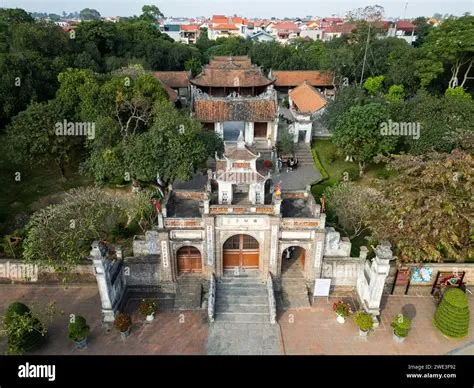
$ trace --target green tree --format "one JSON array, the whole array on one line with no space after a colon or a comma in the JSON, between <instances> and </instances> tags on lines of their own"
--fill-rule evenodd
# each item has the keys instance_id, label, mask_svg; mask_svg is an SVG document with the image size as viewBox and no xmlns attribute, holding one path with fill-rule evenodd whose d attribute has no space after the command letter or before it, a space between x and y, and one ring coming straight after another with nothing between
<instances>
[{"instance_id":1,"label":"green tree","mask_svg":"<svg viewBox=\"0 0 474 388\"><path fill-rule=\"evenodd\" d=\"M458 87L446 89L445 94L445 96L451 99L461 99L467 102L472 102L472 96L463 89L463 87L459 86Z\"/></svg>"},{"instance_id":2,"label":"green tree","mask_svg":"<svg viewBox=\"0 0 474 388\"><path fill-rule=\"evenodd\" d=\"M66 118L61 115L61 111L57 103L54 100L46 103L33 103L29 105L27 109L23 111L13 119L12 123L7 128L7 141L9 148L9 156L11 160L19 164L36 165L41 165L45 166L51 163L57 166L62 178L65 179L65 168L67 164L82 145L84 141L84 136L67 136L56 131L58 123L62 125Z\"/></svg>"},{"instance_id":3,"label":"green tree","mask_svg":"<svg viewBox=\"0 0 474 388\"><path fill-rule=\"evenodd\" d=\"M80 10L80 18L87 21L90 20L99 20L101 19L101 15L100 14L97 10L88 8L87 8Z\"/></svg>"},{"instance_id":4,"label":"green tree","mask_svg":"<svg viewBox=\"0 0 474 388\"><path fill-rule=\"evenodd\" d=\"M200 73L201 73L202 69L202 66L200 61L198 58L194 57L185 62L185 70L190 71L193 77L194 77Z\"/></svg>"},{"instance_id":5,"label":"green tree","mask_svg":"<svg viewBox=\"0 0 474 388\"><path fill-rule=\"evenodd\" d=\"M384 136L381 132L380 126L383 122L387 122L389 115L389 111L386 105L379 103L370 103L370 104L359 106L353 106L338 119L334 130L332 139L333 143L343 150L347 155L351 155L359 164L360 176L364 175L365 163L373 159L376 155L390 152L394 149L397 142L397 138L390 136Z\"/></svg>"},{"instance_id":6,"label":"green tree","mask_svg":"<svg viewBox=\"0 0 474 388\"><path fill-rule=\"evenodd\" d=\"M156 23L158 19L163 18L164 18L164 16L157 6L153 5L144 5L142 8L142 14L140 17L141 20L144 20L148 22L154 22Z\"/></svg>"},{"instance_id":7,"label":"green tree","mask_svg":"<svg viewBox=\"0 0 474 388\"><path fill-rule=\"evenodd\" d=\"M472 220L469 215L472 210L472 198L474 194L474 158L470 153L458 150L448 153L429 153L421 156L397 155L390 158L380 158L382 162L387 162L388 169L397 173L395 177L382 182L378 187L383 199L375 204L375 216L367 220L375 240L389 240L395 248L395 254L401 262L435 262L452 261L463 262L474 258L474 252L472 238Z\"/></svg>"},{"instance_id":8,"label":"green tree","mask_svg":"<svg viewBox=\"0 0 474 388\"><path fill-rule=\"evenodd\" d=\"M442 72L446 65L450 70L450 78L447 87L464 86L474 65L474 47L472 43L474 40L474 16L465 16L456 19L452 18L445 21L440 27L430 30L421 49L424 56L417 62L418 72L422 81L422 85L426 86Z\"/></svg>"}]
</instances>

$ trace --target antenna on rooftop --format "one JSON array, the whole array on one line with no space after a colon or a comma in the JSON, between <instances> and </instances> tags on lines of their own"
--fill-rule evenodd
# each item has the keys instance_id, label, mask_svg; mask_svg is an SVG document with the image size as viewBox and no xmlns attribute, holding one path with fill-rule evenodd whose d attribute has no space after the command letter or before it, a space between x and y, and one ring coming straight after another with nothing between
<instances>
[{"instance_id":1,"label":"antenna on rooftop","mask_svg":"<svg viewBox=\"0 0 474 388\"><path fill-rule=\"evenodd\" d=\"M406 14L408 5L408 1L406 1L404 11L403 20L407 19L406 18Z\"/></svg>"}]
</instances>

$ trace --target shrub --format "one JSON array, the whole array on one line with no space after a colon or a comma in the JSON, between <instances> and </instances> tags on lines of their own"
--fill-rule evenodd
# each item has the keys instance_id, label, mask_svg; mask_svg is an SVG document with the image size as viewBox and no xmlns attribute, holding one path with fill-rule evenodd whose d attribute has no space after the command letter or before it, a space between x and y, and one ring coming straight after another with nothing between
<instances>
[{"instance_id":1,"label":"shrub","mask_svg":"<svg viewBox=\"0 0 474 388\"><path fill-rule=\"evenodd\" d=\"M90 331L90 327L88 326L84 317L80 316L74 316L68 326L69 338L74 341L77 342L82 340L88 336Z\"/></svg>"},{"instance_id":2,"label":"shrub","mask_svg":"<svg viewBox=\"0 0 474 388\"><path fill-rule=\"evenodd\" d=\"M368 331L373 328L373 323L372 316L369 314L363 311L358 311L354 317L354 320L359 329L363 331Z\"/></svg>"},{"instance_id":3,"label":"shrub","mask_svg":"<svg viewBox=\"0 0 474 388\"><path fill-rule=\"evenodd\" d=\"M390 176L391 175L389 171L385 169L384 169L382 170L381 170L376 173L376 177L379 179L384 180L388 179Z\"/></svg>"},{"instance_id":4,"label":"shrub","mask_svg":"<svg viewBox=\"0 0 474 388\"><path fill-rule=\"evenodd\" d=\"M114 327L121 332L124 332L128 330L132 323L132 321L130 316L121 312L118 312L115 318L114 323Z\"/></svg>"},{"instance_id":5,"label":"shrub","mask_svg":"<svg viewBox=\"0 0 474 388\"><path fill-rule=\"evenodd\" d=\"M444 293L441 301L435 313L433 321L434 325L446 336L452 338L462 338L468 334L469 324L469 314L470 316L468 301L467 297L463 291L457 288L449 288Z\"/></svg>"},{"instance_id":6,"label":"shrub","mask_svg":"<svg viewBox=\"0 0 474 388\"><path fill-rule=\"evenodd\" d=\"M400 314L398 314L398 315L394 317L391 326L393 328L394 334L398 336L399 337L406 337L408 334L408 332L411 327L411 321L407 316Z\"/></svg>"},{"instance_id":7,"label":"shrub","mask_svg":"<svg viewBox=\"0 0 474 388\"><path fill-rule=\"evenodd\" d=\"M33 350L39 347L43 341L46 333L45 327L38 317L25 305L16 301L8 307L4 314L2 324L2 333L7 337L8 341L6 353L9 354L22 354L25 352Z\"/></svg>"},{"instance_id":8,"label":"shrub","mask_svg":"<svg viewBox=\"0 0 474 388\"><path fill-rule=\"evenodd\" d=\"M157 310L157 305L153 300L149 299L142 299L142 300L138 306L139 311L142 316L146 316L154 314Z\"/></svg>"},{"instance_id":9,"label":"shrub","mask_svg":"<svg viewBox=\"0 0 474 388\"><path fill-rule=\"evenodd\" d=\"M355 167L350 167L346 169L345 170L342 174L341 179L343 181L348 181L346 180L352 181L356 181L360 179L360 173L358 168L354 166Z\"/></svg>"}]
</instances>

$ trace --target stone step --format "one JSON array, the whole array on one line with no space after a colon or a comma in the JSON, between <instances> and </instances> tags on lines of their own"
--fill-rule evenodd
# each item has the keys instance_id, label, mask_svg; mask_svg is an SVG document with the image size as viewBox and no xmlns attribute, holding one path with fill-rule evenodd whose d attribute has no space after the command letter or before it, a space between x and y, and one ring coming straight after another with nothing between
<instances>
[{"instance_id":1,"label":"stone step","mask_svg":"<svg viewBox=\"0 0 474 388\"><path fill-rule=\"evenodd\" d=\"M219 297L219 295L226 296L233 296L231 295L240 296L266 296L268 291L264 288L255 288L249 289L245 287L235 287L231 289L226 287L221 289L218 285L216 292L217 292L217 297Z\"/></svg>"},{"instance_id":2,"label":"stone step","mask_svg":"<svg viewBox=\"0 0 474 388\"><path fill-rule=\"evenodd\" d=\"M245 304L264 304L268 303L268 298L267 294L263 295L251 295L247 296L231 294L227 293L219 293L216 298L216 303L223 302L223 303L247 305Z\"/></svg>"},{"instance_id":3,"label":"stone step","mask_svg":"<svg viewBox=\"0 0 474 388\"><path fill-rule=\"evenodd\" d=\"M268 314L269 309L268 303L267 305L236 305L234 304L232 305L216 304L216 310L215 308L216 313L231 313L246 314L250 313L255 314Z\"/></svg>"},{"instance_id":4,"label":"stone step","mask_svg":"<svg viewBox=\"0 0 474 388\"><path fill-rule=\"evenodd\" d=\"M223 278L259 278L260 274L259 270L243 270L237 271L233 269L227 269L223 271Z\"/></svg>"},{"instance_id":5,"label":"stone step","mask_svg":"<svg viewBox=\"0 0 474 388\"><path fill-rule=\"evenodd\" d=\"M225 277L227 278L222 278L218 280L219 285L220 284L261 284L261 280L251 277L246 277L242 278L236 277Z\"/></svg>"},{"instance_id":6,"label":"stone step","mask_svg":"<svg viewBox=\"0 0 474 388\"><path fill-rule=\"evenodd\" d=\"M270 317L269 313L265 314L247 314L225 313L216 313L215 320L219 322L238 323L257 323L268 324L270 321Z\"/></svg>"},{"instance_id":7,"label":"stone step","mask_svg":"<svg viewBox=\"0 0 474 388\"><path fill-rule=\"evenodd\" d=\"M220 289L227 289L232 290L238 288L238 289L245 288L250 289L248 290L263 288L261 287L266 285L265 284L257 283L247 283L233 282L231 283L217 283L217 288Z\"/></svg>"}]
</instances>

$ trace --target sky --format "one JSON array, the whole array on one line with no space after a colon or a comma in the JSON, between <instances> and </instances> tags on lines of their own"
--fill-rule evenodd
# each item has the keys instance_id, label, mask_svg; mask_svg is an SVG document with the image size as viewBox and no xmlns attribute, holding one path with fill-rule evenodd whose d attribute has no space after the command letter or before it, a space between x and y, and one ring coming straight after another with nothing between
<instances>
[{"instance_id":1,"label":"sky","mask_svg":"<svg viewBox=\"0 0 474 388\"><path fill-rule=\"evenodd\" d=\"M0 7L9 8L22 8L30 12L43 12L60 14L64 11L68 12L79 11L84 8L92 8L98 10L102 16L128 16L141 14L141 7L146 4L158 6L165 16L182 16L186 17L197 16L209 16L213 14L238 15L246 17L256 17L269 18L273 16L279 18L287 17L322 16L344 16L345 12L360 7L376 4L384 7L386 17L403 17L405 13L405 0L374 0L370 1L352 0L213 0L164 0L160 1L140 0L71 0L67 1L61 0L0 0ZM431 16L435 13L461 15L465 12L470 12L474 14L474 0L409 0L405 17L410 18L421 16Z\"/></svg>"}]
</instances>

